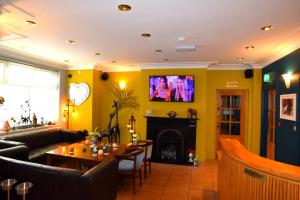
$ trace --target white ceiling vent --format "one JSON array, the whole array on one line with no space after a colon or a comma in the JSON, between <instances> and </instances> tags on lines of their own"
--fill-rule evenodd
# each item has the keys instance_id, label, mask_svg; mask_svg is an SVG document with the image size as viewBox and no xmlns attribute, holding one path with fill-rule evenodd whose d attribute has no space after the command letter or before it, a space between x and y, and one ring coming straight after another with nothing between
<instances>
[{"instance_id":1,"label":"white ceiling vent","mask_svg":"<svg viewBox=\"0 0 300 200\"><path fill-rule=\"evenodd\" d=\"M196 45L181 45L176 47L176 51L182 52L183 51L195 51L196 49Z\"/></svg>"}]
</instances>

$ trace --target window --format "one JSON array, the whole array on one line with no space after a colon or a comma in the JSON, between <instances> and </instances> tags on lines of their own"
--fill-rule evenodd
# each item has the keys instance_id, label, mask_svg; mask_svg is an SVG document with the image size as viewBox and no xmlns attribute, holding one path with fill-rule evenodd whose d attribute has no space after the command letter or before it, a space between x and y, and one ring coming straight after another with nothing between
<instances>
[{"instance_id":1,"label":"window","mask_svg":"<svg viewBox=\"0 0 300 200\"><path fill-rule=\"evenodd\" d=\"M4 63L1 63L0 61L0 83L4 81Z\"/></svg>"},{"instance_id":2,"label":"window","mask_svg":"<svg viewBox=\"0 0 300 200\"><path fill-rule=\"evenodd\" d=\"M3 121L8 120L11 126L17 126L24 125L21 118L29 118L32 120L33 113L35 113L40 124L43 118L44 123L49 121L54 122L58 121L59 109L59 73L54 71L19 64L10 62L0 62L0 96L4 96L5 102L0 108L0 127ZM10 119L15 118L16 122Z\"/></svg>"}]
</instances>

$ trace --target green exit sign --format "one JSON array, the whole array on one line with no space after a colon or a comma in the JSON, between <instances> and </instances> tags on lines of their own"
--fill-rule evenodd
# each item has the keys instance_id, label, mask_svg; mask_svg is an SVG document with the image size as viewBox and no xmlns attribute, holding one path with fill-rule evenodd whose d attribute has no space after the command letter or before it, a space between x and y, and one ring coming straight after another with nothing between
<instances>
[{"instance_id":1,"label":"green exit sign","mask_svg":"<svg viewBox=\"0 0 300 200\"><path fill-rule=\"evenodd\" d=\"M271 82L270 75L271 74L267 73L265 75L264 73L264 78L263 79L265 83L270 83Z\"/></svg>"}]
</instances>

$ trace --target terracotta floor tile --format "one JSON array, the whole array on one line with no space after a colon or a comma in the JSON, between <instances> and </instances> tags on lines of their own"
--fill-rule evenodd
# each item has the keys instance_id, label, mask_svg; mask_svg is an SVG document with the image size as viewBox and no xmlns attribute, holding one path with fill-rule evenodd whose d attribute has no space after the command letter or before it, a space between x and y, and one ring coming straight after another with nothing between
<instances>
[{"instance_id":1,"label":"terracotta floor tile","mask_svg":"<svg viewBox=\"0 0 300 200\"><path fill-rule=\"evenodd\" d=\"M134 198L131 196L122 196L118 195L116 199L117 200L131 200Z\"/></svg>"},{"instance_id":2,"label":"terracotta floor tile","mask_svg":"<svg viewBox=\"0 0 300 200\"><path fill-rule=\"evenodd\" d=\"M152 163L152 173L147 172L147 179L143 179L143 184L140 188L138 178L136 183L137 191L136 195L133 195L132 188L132 184L131 180L127 179L121 182L121 186L119 187L117 200L179 200L216 200L217 188L217 161L206 161L208 162L200 163L199 167L186 166L180 165L165 164L159 163Z\"/></svg>"},{"instance_id":3,"label":"terracotta floor tile","mask_svg":"<svg viewBox=\"0 0 300 200\"><path fill-rule=\"evenodd\" d=\"M169 193L164 193L161 199L164 200L188 200L188 194L184 194L174 193L167 192Z\"/></svg>"},{"instance_id":4,"label":"terracotta floor tile","mask_svg":"<svg viewBox=\"0 0 300 200\"><path fill-rule=\"evenodd\" d=\"M189 185L187 184L174 183L170 183L166 186L165 191L166 193L171 192L180 193L184 193L188 194L188 193L190 189Z\"/></svg>"},{"instance_id":5,"label":"terracotta floor tile","mask_svg":"<svg viewBox=\"0 0 300 200\"><path fill-rule=\"evenodd\" d=\"M206 190L204 190L203 193L203 199L208 200L216 200L216 196L215 192Z\"/></svg>"},{"instance_id":6,"label":"terracotta floor tile","mask_svg":"<svg viewBox=\"0 0 300 200\"><path fill-rule=\"evenodd\" d=\"M187 184L188 183L191 181L191 175L187 174L173 174L169 177L169 181L172 182L179 182Z\"/></svg>"},{"instance_id":7,"label":"terracotta floor tile","mask_svg":"<svg viewBox=\"0 0 300 200\"><path fill-rule=\"evenodd\" d=\"M202 196L192 196L188 198L190 199L188 200L203 200Z\"/></svg>"}]
</instances>

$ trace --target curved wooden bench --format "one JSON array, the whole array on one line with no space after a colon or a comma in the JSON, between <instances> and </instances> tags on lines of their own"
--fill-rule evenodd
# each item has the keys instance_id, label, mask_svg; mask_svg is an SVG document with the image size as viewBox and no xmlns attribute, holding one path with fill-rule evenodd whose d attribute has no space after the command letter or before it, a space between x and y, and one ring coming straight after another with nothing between
<instances>
[{"instance_id":1,"label":"curved wooden bench","mask_svg":"<svg viewBox=\"0 0 300 200\"><path fill-rule=\"evenodd\" d=\"M220 139L221 149L221 155L219 155L218 189L219 193L219 200L275 200L300 200L300 167L295 166L282 163L261 157L252 153L245 149L243 145L238 140L232 139Z\"/></svg>"}]
</instances>

